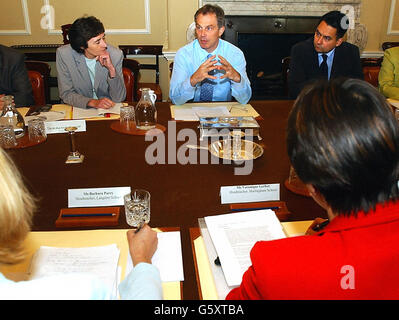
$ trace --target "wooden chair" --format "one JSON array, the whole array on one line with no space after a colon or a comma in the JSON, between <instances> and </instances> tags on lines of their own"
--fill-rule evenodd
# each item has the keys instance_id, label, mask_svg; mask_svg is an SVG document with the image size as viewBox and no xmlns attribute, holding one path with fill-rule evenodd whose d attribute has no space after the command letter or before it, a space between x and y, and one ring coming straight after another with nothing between
<instances>
[{"instance_id":1,"label":"wooden chair","mask_svg":"<svg viewBox=\"0 0 399 320\"><path fill-rule=\"evenodd\" d=\"M120 45L119 47L123 52L125 59L129 55L155 55L155 64L139 64L139 70L144 69L151 70L155 70L155 83L148 83L140 82L139 77L134 80L137 82L136 89L136 102L141 98L141 88L149 88L154 91L157 96L157 101L162 101L162 91L159 84L159 56L162 55L162 45Z\"/></svg>"},{"instance_id":2,"label":"wooden chair","mask_svg":"<svg viewBox=\"0 0 399 320\"><path fill-rule=\"evenodd\" d=\"M73 24L64 24L66 25L62 25L61 27L63 39L63 43L65 44L69 44L70 43L69 40L68 34L69 30L72 25Z\"/></svg>"},{"instance_id":3,"label":"wooden chair","mask_svg":"<svg viewBox=\"0 0 399 320\"><path fill-rule=\"evenodd\" d=\"M364 80L376 87L378 87L378 77L383 57L379 57L381 58L362 58L361 60L363 73L364 75Z\"/></svg>"},{"instance_id":4,"label":"wooden chair","mask_svg":"<svg viewBox=\"0 0 399 320\"><path fill-rule=\"evenodd\" d=\"M29 70L28 72L28 76L32 86L34 101L34 105L37 106L42 106L46 104L45 98L44 85L44 81L41 74L37 71Z\"/></svg>"},{"instance_id":5,"label":"wooden chair","mask_svg":"<svg viewBox=\"0 0 399 320\"><path fill-rule=\"evenodd\" d=\"M382 48L384 51L390 48L394 47L399 46L399 42L385 42L382 44Z\"/></svg>"},{"instance_id":6,"label":"wooden chair","mask_svg":"<svg viewBox=\"0 0 399 320\"><path fill-rule=\"evenodd\" d=\"M130 69L123 67L122 70L124 80L126 91L126 95L125 102L134 101L133 98L134 78L134 75L132 71Z\"/></svg>"},{"instance_id":7,"label":"wooden chair","mask_svg":"<svg viewBox=\"0 0 399 320\"><path fill-rule=\"evenodd\" d=\"M26 60L25 63L26 68L28 71L28 75L32 85L33 92L35 103L35 105L44 105L50 103L50 94L49 81L50 73L51 69L48 63L41 61L34 61Z\"/></svg>"},{"instance_id":8,"label":"wooden chair","mask_svg":"<svg viewBox=\"0 0 399 320\"><path fill-rule=\"evenodd\" d=\"M127 93L126 94L126 101L138 101L136 91L137 93L137 80L139 72L139 66L140 64L136 61L137 60L124 58L123 60L122 69L123 74Z\"/></svg>"}]
</instances>

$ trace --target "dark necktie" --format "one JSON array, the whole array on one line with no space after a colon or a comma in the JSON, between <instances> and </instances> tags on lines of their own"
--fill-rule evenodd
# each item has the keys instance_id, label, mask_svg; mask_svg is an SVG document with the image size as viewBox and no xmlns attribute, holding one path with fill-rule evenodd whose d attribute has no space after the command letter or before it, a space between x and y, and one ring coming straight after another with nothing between
<instances>
[{"instance_id":1,"label":"dark necktie","mask_svg":"<svg viewBox=\"0 0 399 320\"><path fill-rule=\"evenodd\" d=\"M323 60L321 64L320 65L320 71L322 78L324 78L328 80L328 70L327 59L327 55L325 54L322 55Z\"/></svg>"},{"instance_id":2,"label":"dark necktie","mask_svg":"<svg viewBox=\"0 0 399 320\"><path fill-rule=\"evenodd\" d=\"M214 86L212 81L209 79L204 79L202 82L200 92L200 101L212 101L213 95L213 90ZM210 53L207 57L208 60L210 56L211 58L211 54Z\"/></svg>"}]
</instances>

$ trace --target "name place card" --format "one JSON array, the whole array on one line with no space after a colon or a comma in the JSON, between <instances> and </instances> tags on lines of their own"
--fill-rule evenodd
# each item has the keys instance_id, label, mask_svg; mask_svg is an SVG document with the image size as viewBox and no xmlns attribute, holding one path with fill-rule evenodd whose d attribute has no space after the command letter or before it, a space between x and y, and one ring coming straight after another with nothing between
<instances>
[{"instance_id":1,"label":"name place card","mask_svg":"<svg viewBox=\"0 0 399 320\"><path fill-rule=\"evenodd\" d=\"M230 186L222 186L220 190L221 202L222 204L237 203L260 202L267 201L280 201L280 184L260 184L258 185L252 185Z\"/></svg>"},{"instance_id":2,"label":"name place card","mask_svg":"<svg viewBox=\"0 0 399 320\"><path fill-rule=\"evenodd\" d=\"M113 206L117 206L124 205L124 201L123 197L131 191L131 187L114 187L110 188L101 188L79 189L68 189L68 208L79 207L90 207Z\"/></svg>"},{"instance_id":3,"label":"name place card","mask_svg":"<svg viewBox=\"0 0 399 320\"><path fill-rule=\"evenodd\" d=\"M70 127L75 127L78 129L74 131L77 132L82 132L86 131L86 121L84 120L65 120L61 121L53 121L45 122L46 132L48 134L63 133L67 133L67 131L65 131L65 128Z\"/></svg>"}]
</instances>

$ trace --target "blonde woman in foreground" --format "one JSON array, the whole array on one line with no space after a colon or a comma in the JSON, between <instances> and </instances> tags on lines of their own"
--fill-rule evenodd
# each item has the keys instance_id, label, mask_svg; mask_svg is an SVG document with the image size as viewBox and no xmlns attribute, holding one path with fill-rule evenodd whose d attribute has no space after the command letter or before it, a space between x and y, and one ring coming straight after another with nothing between
<instances>
[{"instance_id":1,"label":"blonde woman in foreground","mask_svg":"<svg viewBox=\"0 0 399 320\"><path fill-rule=\"evenodd\" d=\"M0 264L14 264L20 262L25 258L24 241L30 231L35 205L35 200L24 185L18 170L6 153L0 147ZM60 276L51 276L33 280L15 282L8 279L0 272L0 299L111 299L111 293L99 279L90 274L67 274ZM156 267L151 264L151 259L157 247L157 234L146 224L137 234L132 230L128 231L127 238L134 268L119 285L119 291L121 299L162 299L162 290L159 272Z\"/></svg>"}]
</instances>

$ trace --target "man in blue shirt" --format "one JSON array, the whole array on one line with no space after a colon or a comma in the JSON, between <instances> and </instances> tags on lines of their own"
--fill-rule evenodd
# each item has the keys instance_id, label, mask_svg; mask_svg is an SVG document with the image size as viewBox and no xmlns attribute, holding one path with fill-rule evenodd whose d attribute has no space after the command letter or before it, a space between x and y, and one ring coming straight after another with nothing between
<instances>
[{"instance_id":1,"label":"man in blue shirt","mask_svg":"<svg viewBox=\"0 0 399 320\"><path fill-rule=\"evenodd\" d=\"M331 11L322 17L315 31L314 37L299 43L293 46L291 52L291 59L288 77L288 84L291 98L296 98L305 85L311 82L323 78L328 80L334 78L343 77L363 79L363 75L359 51L358 47L343 40L344 36L347 30L348 24L347 16L339 11Z\"/></svg>"},{"instance_id":2,"label":"man in blue shirt","mask_svg":"<svg viewBox=\"0 0 399 320\"><path fill-rule=\"evenodd\" d=\"M210 101L231 101L233 96L239 102L243 104L248 102L252 93L249 80L246 73L246 63L245 58L241 50L230 43L220 39L225 29L224 24L224 14L223 9L215 5L205 5L197 11L194 17L196 25L196 40L178 50L174 62L172 77L170 83L170 91L169 95L173 103L179 105L191 100L195 102Z\"/></svg>"}]
</instances>

